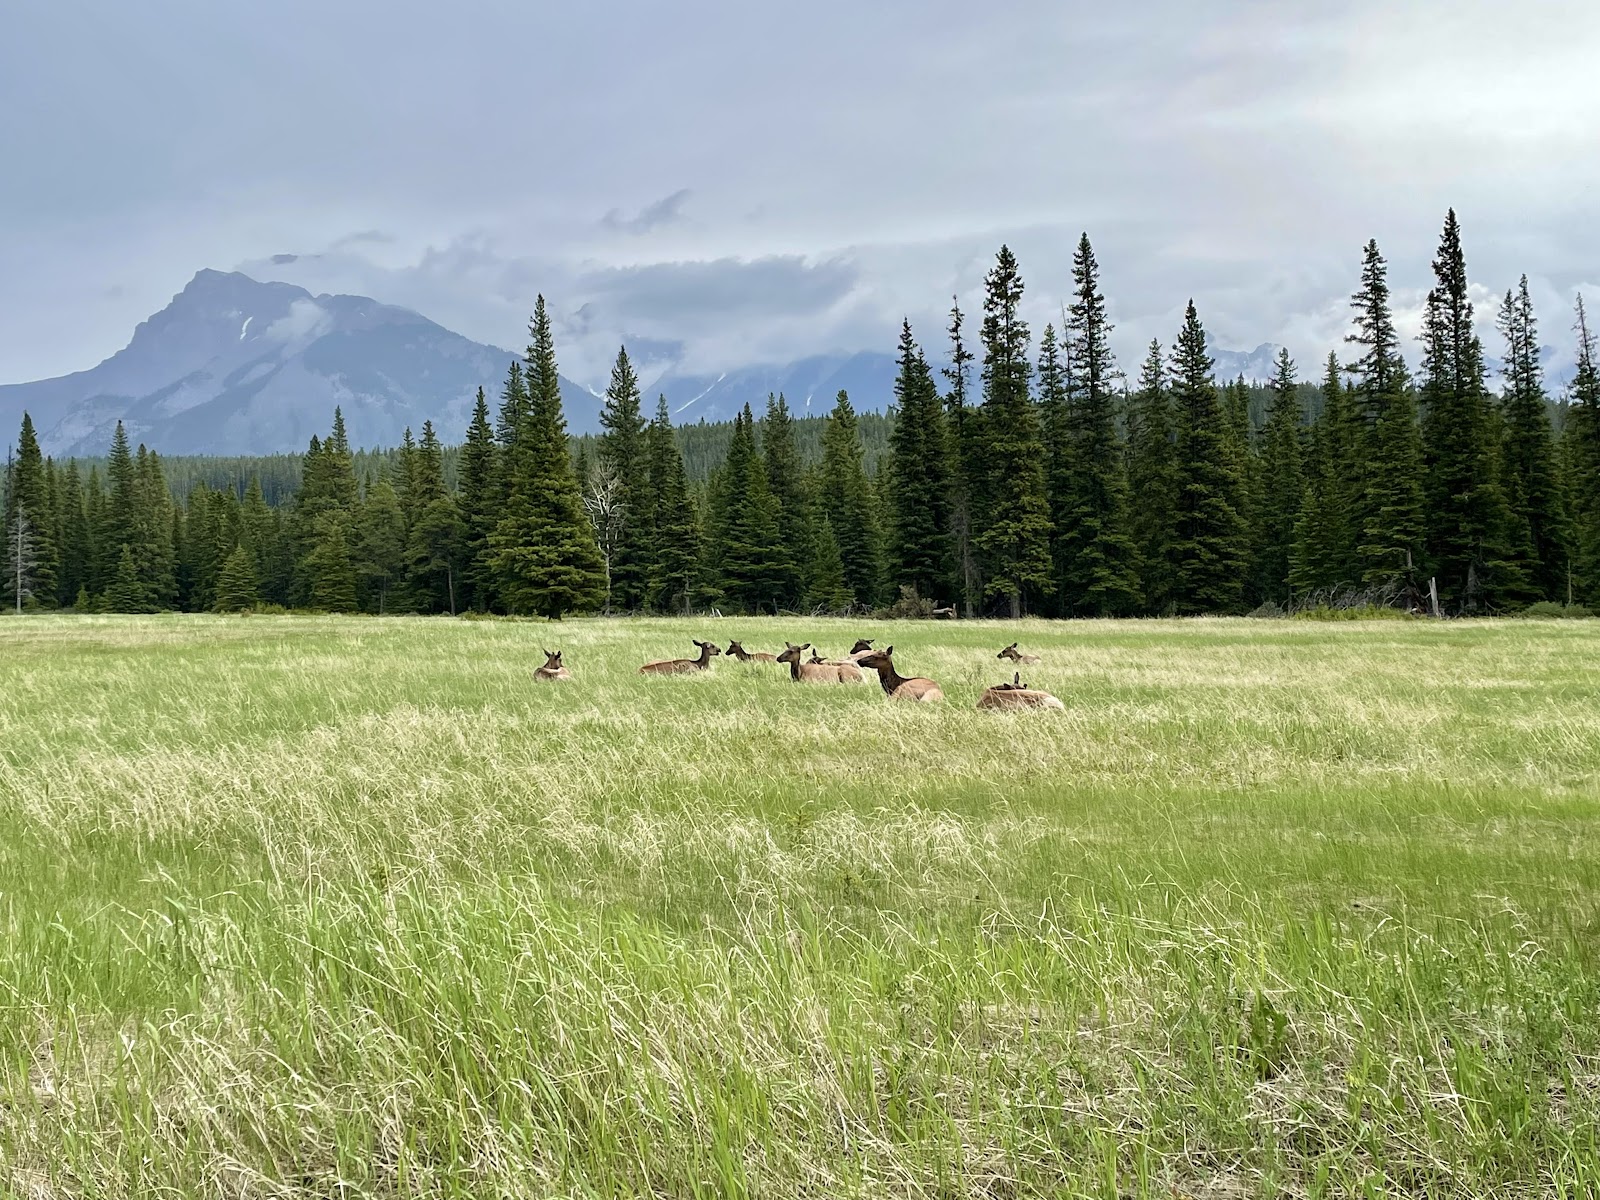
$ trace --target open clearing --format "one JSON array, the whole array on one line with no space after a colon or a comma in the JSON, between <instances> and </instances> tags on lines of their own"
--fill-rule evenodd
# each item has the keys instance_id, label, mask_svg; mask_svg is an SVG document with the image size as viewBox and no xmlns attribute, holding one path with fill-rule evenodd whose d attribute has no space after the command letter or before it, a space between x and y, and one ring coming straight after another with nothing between
<instances>
[{"instance_id":1,"label":"open clearing","mask_svg":"<svg viewBox=\"0 0 1600 1200\"><path fill-rule=\"evenodd\" d=\"M24 1196L1538 1196L1600 1194L1600 623L1021 622L892 624L728 619L537 623L351 618L38 618L0 620L0 1192ZM706 676L641 679L639 663L692 653L692 635L774 652L786 637L842 653L859 633L894 645L900 670L940 681L947 705L891 705L870 685L797 687L781 668L717 660ZM1017 639L1045 659L1022 676L1062 697L1066 713L978 714L981 687L1011 677L994 652ZM575 683L534 686L540 644L564 649Z\"/></svg>"}]
</instances>

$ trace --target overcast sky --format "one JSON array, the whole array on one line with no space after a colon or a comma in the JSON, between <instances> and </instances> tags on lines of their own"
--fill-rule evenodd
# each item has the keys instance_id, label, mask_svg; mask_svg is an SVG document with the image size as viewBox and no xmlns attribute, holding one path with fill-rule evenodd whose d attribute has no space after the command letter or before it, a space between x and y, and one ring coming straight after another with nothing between
<instances>
[{"instance_id":1,"label":"overcast sky","mask_svg":"<svg viewBox=\"0 0 1600 1200\"><path fill-rule=\"evenodd\" d=\"M116 350L201 267L227 268L406 305L478 340L520 348L536 291L560 317L563 370L593 379L623 337L682 340L691 366L714 370L827 350L890 349L902 314L935 349L952 293L976 307L983 273L1002 240L1018 252L1036 325L1058 312L1077 235L1087 229L1100 259L1125 369L1151 336L1170 341L1189 295L1220 346L1285 342L1308 368L1341 337L1365 239L1379 239L1403 308L1415 307L1446 207L1463 220L1470 272L1486 298L1531 275L1547 342L1569 346L1573 292L1600 284L1600 4L1593 0L1213 0L759 3L641 0L560 4L518 0L276 0L5 0L0 6L0 383L81 370Z\"/></svg>"}]
</instances>

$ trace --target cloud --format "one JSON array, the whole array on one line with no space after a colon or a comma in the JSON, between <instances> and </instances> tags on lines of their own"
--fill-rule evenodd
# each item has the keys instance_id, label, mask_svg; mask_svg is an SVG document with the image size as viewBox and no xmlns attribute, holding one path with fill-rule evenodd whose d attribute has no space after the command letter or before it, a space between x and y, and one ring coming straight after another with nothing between
<instances>
[{"instance_id":1,"label":"cloud","mask_svg":"<svg viewBox=\"0 0 1600 1200\"><path fill-rule=\"evenodd\" d=\"M603 216L600 223L604 228L637 236L646 234L662 227L672 225L683 221L682 207L691 194L691 190L684 187L646 206L632 217L625 217L620 209L612 209Z\"/></svg>"},{"instance_id":2,"label":"cloud","mask_svg":"<svg viewBox=\"0 0 1600 1200\"><path fill-rule=\"evenodd\" d=\"M313 299L297 299L290 306L288 313L268 326L262 335L266 338L286 343L307 342L313 340L331 324L332 316Z\"/></svg>"}]
</instances>

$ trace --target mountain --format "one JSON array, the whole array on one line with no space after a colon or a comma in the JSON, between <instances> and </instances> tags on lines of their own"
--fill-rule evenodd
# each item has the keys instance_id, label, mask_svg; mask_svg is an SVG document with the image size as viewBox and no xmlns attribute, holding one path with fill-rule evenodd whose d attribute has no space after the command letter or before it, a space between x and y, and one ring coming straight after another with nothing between
<instances>
[{"instance_id":1,"label":"mountain","mask_svg":"<svg viewBox=\"0 0 1600 1200\"><path fill-rule=\"evenodd\" d=\"M811 356L791 363L750 366L714 375L683 374L671 368L646 389L647 397L658 393L666 395L675 424L731 420L747 401L759 417L769 393L783 393L796 416L825 415L834 405L838 391L847 390L857 411L882 411L892 403L897 364L894 355L873 352Z\"/></svg>"},{"instance_id":2,"label":"mountain","mask_svg":"<svg viewBox=\"0 0 1600 1200\"><path fill-rule=\"evenodd\" d=\"M9 438L25 410L31 413L46 452L59 456L104 454L119 418L134 443L144 442L166 454L253 454L301 451L312 436L327 432L335 405L342 407L352 442L359 446L396 446L407 426L416 431L429 418L447 443L462 440L478 386L496 400L514 353L468 340L408 310L358 296L320 295L289 284L259 282L241 274L201 270L165 308L139 325L127 347L90 370L39 382L0 386L0 438ZM586 389L563 378L563 399L574 431L596 429L600 402Z\"/></svg>"},{"instance_id":3,"label":"mountain","mask_svg":"<svg viewBox=\"0 0 1600 1200\"><path fill-rule=\"evenodd\" d=\"M1264 343L1249 351L1236 351L1211 347L1210 353L1214 361L1214 375L1219 383L1230 382L1242 376L1249 382L1265 384L1271 380L1275 372L1275 365L1280 349L1277 344ZM1306 378L1305 368L1300 367L1300 378Z\"/></svg>"}]
</instances>

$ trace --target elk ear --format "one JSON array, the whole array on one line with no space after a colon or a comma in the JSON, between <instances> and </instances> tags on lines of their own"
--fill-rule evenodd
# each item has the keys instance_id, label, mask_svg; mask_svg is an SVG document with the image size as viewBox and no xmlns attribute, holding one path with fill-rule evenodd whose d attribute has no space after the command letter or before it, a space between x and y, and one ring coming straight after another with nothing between
<instances>
[{"instance_id":1,"label":"elk ear","mask_svg":"<svg viewBox=\"0 0 1600 1200\"><path fill-rule=\"evenodd\" d=\"M891 643L882 653L887 656L892 656L893 650L894 648Z\"/></svg>"}]
</instances>

